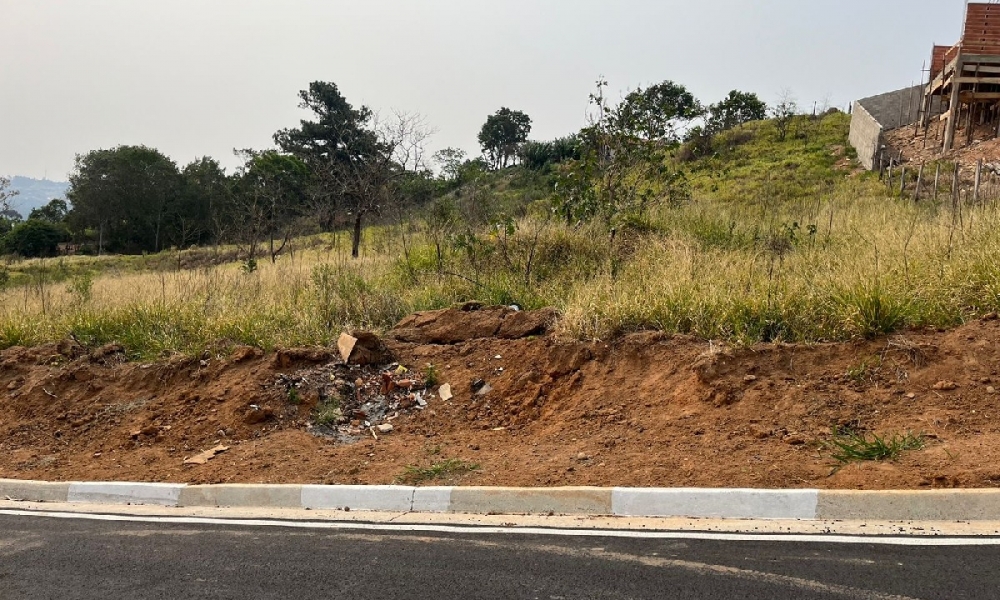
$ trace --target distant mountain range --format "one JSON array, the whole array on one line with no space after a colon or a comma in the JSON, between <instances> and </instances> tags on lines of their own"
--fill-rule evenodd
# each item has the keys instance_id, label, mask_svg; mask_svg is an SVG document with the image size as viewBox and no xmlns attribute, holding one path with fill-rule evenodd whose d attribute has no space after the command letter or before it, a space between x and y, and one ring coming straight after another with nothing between
<instances>
[{"instance_id":1,"label":"distant mountain range","mask_svg":"<svg viewBox=\"0 0 1000 600\"><path fill-rule=\"evenodd\" d=\"M52 199L65 199L69 184L65 182L57 182L45 179L41 180L26 177L14 176L11 180L11 188L20 193L11 200L11 207L26 218L33 209L46 205Z\"/></svg>"}]
</instances>

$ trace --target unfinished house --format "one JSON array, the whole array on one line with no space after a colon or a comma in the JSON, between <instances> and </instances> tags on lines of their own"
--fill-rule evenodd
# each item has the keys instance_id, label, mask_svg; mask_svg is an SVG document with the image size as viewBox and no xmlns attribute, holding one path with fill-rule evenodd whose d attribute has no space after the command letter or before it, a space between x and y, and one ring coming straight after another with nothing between
<instances>
[{"instance_id":1,"label":"unfinished house","mask_svg":"<svg viewBox=\"0 0 1000 600\"><path fill-rule=\"evenodd\" d=\"M968 3L961 42L953 46L935 46L932 53L929 83L925 91L921 118L925 131L934 117L946 121L943 138L943 150L948 151L959 145L967 145L973 142L973 131L990 124L993 136L1000 134L1000 3ZM939 118L934 116L936 111L928 109L939 102L945 109Z\"/></svg>"}]
</instances>

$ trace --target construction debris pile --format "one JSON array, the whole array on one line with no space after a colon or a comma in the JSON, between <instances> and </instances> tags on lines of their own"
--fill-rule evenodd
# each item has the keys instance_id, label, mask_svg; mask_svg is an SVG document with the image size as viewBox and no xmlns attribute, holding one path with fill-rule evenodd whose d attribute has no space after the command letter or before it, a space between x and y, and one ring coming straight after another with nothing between
<instances>
[{"instance_id":1,"label":"construction debris pile","mask_svg":"<svg viewBox=\"0 0 1000 600\"><path fill-rule=\"evenodd\" d=\"M435 391L437 372L433 365L427 365L422 372L413 371L397 362L382 364L372 364L382 358L392 358L387 354L378 350L381 342L372 336L361 340L352 337L345 343L343 337L341 347L342 360L289 374L280 374L274 384L281 389L291 403L315 403L314 421L308 426L315 434L333 437L345 442L352 442L366 436L378 437L393 432L393 421L402 415L426 409L431 401L441 397L450 398L450 386L444 385Z\"/></svg>"}]
</instances>

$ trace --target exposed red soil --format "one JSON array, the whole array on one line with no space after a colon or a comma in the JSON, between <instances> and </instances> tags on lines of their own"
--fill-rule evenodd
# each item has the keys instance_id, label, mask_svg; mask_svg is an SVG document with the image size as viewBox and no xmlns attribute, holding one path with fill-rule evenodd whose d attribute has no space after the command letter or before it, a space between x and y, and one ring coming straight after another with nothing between
<instances>
[{"instance_id":1,"label":"exposed red soil","mask_svg":"<svg viewBox=\"0 0 1000 600\"><path fill-rule=\"evenodd\" d=\"M305 389L301 404L294 405L276 382L283 375L337 360L334 350L313 349L267 354L244 347L225 357L180 358L149 364L122 363L114 347L91 352L69 343L0 352L0 478L59 480L133 480L202 483L245 482L386 484L399 482L409 466L425 468L457 458L480 469L419 482L433 484L542 486L573 485L866 488L985 487L1000 484L1000 427L997 423L1000 377L1000 323L993 316L952 331L912 331L886 339L841 344L764 346L735 350L700 340L644 332L609 343L579 343L538 334L531 315L508 320L510 313L486 310L424 315L410 320L385 342L400 362L416 371L433 362L456 394L449 402L433 398L426 410L405 412L393 421L394 432L348 445L314 435L310 426L318 396ZM835 471L826 443L837 425L881 433L922 432L928 445L893 462L855 463ZM231 449L203 465L184 465L184 459L222 443ZM472 395L470 381L484 379L494 389L483 396Z\"/></svg>"}]
</instances>

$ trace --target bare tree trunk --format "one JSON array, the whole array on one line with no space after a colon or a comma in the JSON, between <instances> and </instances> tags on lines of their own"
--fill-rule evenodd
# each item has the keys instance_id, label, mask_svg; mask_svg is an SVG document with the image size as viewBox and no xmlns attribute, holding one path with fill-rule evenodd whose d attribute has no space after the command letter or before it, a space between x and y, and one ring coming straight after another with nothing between
<instances>
[{"instance_id":1,"label":"bare tree trunk","mask_svg":"<svg viewBox=\"0 0 1000 600\"><path fill-rule=\"evenodd\" d=\"M359 256L360 241L362 229L362 220L363 216L361 212L359 211L356 216L353 233L352 242L352 258L358 258Z\"/></svg>"}]
</instances>

